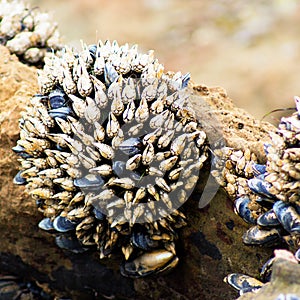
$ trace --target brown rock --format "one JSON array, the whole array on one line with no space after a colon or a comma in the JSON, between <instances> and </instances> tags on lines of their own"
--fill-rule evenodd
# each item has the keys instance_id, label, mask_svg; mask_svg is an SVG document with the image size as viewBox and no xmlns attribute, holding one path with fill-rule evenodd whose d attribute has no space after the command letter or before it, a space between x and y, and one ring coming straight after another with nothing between
<instances>
[{"instance_id":1,"label":"brown rock","mask_svg":"<svg viewBox=\"0 0 300 300\"><path fill-rule=\"evenodd\" d=\"M228 147L243 149L248 148L257 155L259 161L264 162L266 158L263 149L263 144L270 141L269 132L277 130L274 126L267 122L260 121L256 119L244 110L236 107L223 88L219 87L210 88L204 85L194 85L193 88L195 93L191 101L191 105L197 113L198 118L205 120L204 125L209 136L212 141L219 140L221 136Z\"/></svg>"}]
</instances>

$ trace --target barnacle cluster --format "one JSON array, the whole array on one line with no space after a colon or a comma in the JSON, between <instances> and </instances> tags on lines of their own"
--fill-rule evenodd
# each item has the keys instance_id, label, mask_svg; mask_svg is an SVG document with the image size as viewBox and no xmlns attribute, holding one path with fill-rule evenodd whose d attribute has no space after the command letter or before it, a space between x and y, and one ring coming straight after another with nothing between
<instances>
[{"instance_id":1,"label":"barnacle cluster","mask_svg":"<svg viewBox=\"0 0 300 300\"><path fill-rule=\"evenodd\" d=\"M257 163L257 159L255 154L248 149L243 150L239 150L232 148L228 147L224 147L213 150L215 156L213 164L214 168L211 172L215 179L226 191L230 197L235 198L239 195L248 194L250 190L247 184L247 179L254 177L254 172L252 168L253 164Z\"/></svg>"},{"instance_id":2,"label":"barnacle cluster","mask_svg":"<svg viewBox=\"0 0 300 300\"><path fill-rule=\"evenodd\" d=\"M56 51L61 49L60 35L56 24L48 13L40 12L38 8L28 8L24 2L17 0L0 0L0 44L5 45L10 51L12 53L16 54L20 59L22 61L29 64L39 65L43 64L43 60L47 52Z\"/></svg>"},{"instance_id":3,"label":"barnacle cluster","mask_svg":"<svg viewBox=\"0 0 300 300\"><path fill-rule=\"evenodd\" d=\"M296 108L296 112L290 116L282 118L277 130L275 133L270 133L271 140L270 144L265 144L265 150L267 158L266 164L259 164L254 161L251 165L250 171L246 174L240 173L238 178L227 175L228 171L235 162L232 158L227 155L225 149L218 150L222 152L217 158L217 161L221 161L229 157L222 167L217 164L217 170L213 173L234 200L236 212L247 222L254 225L244 234L243 238L244 244L255 245L266 245L273 246L285 242L293 249L300 247L300 164L300 146L300 99L295 96ZM232 184L238 188L232 189ZM238 189L237 193L234 192Z\"/></svg>"},{"instance_id":4,"label":"barnacle cluster","mask_svg":"<svg viewBox=\"0 0 300 300\"><path fill-rule=\"evenodd\" d=\"M300 205L300 98L295 96L297 111L291 116L282 118L278 128L277 132L271 135L272 141L270 145L266 145L267 161L266 169L267 173L265 180L270 183L273 187L268 187L268 191L277 198L283 201L295 204L298 208Z\"/></svg>"},{"instance_id":5,"label":"barnacle cluster","mask_svg":"<svg viewBox=\"0 0 300 300\"><path fill-rule=\"evenodd\" d=\"M64 233L73 232L82 247L97 246L101 258L109 256L116 248L121 248L126 260L121 269L124 275L136 277L166 270L176 265L178 261L174 245L178 235L177 229L185 225L185 217L179 208L187 199L198 179L199 171L208 156L206 136L199 121L188 104L190 94L188 86L189 74L164 72L163 66L155 58L152 50L145 54L139 52L136 45L130 47L126 44L121 46L115 41L99 41L97 45L86 46L78 53L68 48L64 49L60 57L53 55L47 59L43 70L39 72L40 93L34 96L20 120L20 138L13 150L20 156L21 169L14 179L15 183L26 185L27 190L36 200L39 210L46 216L39 224L40 228ZM59 239L59 246L69 248L67 239Z\"/></svg>"}]
</instances>

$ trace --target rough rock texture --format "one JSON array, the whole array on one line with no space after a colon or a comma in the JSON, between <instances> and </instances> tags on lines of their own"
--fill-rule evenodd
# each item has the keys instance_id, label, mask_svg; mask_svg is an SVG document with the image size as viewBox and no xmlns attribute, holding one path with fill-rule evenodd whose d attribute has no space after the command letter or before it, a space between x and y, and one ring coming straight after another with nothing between
<instances>
[{"instance_id":1,"label":"rough rock texture","mask_svg":"<svg viewBox=\"0 0 300 300\"><path fill-rule=\"evenodd\" d=\"M266 160L263 148L263 144L270 141L268 133L277 129L274 126L267 122L260 121L254 118L244 110L239 108L234 105L232 100L228 96L225 89L218 87L210 88L204 85L194 85L195 97L192 98L191 105L195 110L199 118L205 120L204 126L208 129L206 130L211 141L222 137L227 146L239 149L243 149L248 148L257 155L258 159L262 162Z\"/></svg>"},{"instance_id":2,"label":"rough rock texture","mask_svg":"<svg viewBox=\"0 0 300 300\"><path fill-rule=\"evenodd\" d=\"M188 220L188 226L180 232L181 236L177 245L180 261L178 267L169 273L154 277L134 280L122 277L119 272L120 257L100 261L96 252L92 251L76 255L62 250L55 245L53 236L38 229L37 224L42 217L35 207L34 201L24 193L24 188L13 185L12 181L18 167L17 157L11 150L18 138L18 120L20 113L30 96L38 92L36 76L36 70L20 64L15 56L10 56L6 48L0 46L0 112L1 136L0 159L0 230L1 234L0 253L0 273L16 275L27 280L32 280L41 285L53 296L65 296L74 299L99 299L103 296L120 299L192 299L221 299L234 299L238 294L224 283L223 279L228 273L239 272L254 276L258 276L258 267L262 265L272 253L272 249L246 247L242 242L242 234L246 229L247 225L233 213L232 204L221 189L207 207L200 210L198 204L202 189L210 169L203 170L201 182L184 207ZM273 128L267 124L258 122L245 112L235 108L223 89L198 86L195 90L195 97L191 104L198 113L200 118L203 113L208 128L215 123L209 124L208 117L211 112L206 111L198 103L200 97L213 108L213 113L220 117L226 142L229 146L251 145L257 154L261 153L263 137L267 139L266 132ZM244 124L243 128L239 129L239 123Z\"/></svg>"}]
</instances>

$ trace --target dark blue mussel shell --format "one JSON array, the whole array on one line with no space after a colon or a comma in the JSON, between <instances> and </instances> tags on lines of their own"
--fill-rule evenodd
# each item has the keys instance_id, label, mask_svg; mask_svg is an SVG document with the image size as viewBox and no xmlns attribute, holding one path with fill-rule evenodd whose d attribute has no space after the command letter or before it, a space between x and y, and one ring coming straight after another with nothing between
<instances>
[{"instance_id":1,"label":"dark blue mussel shell","mask_svg":"<svg viewBox=\"0 0 300 300\"><path fill-rule=\"evenodd\" d=\"M21 176L21 174L23 171L24 170L20 170L15 176L13 180L13 183L19 185L25 185L27 182L27 180Z\"/></svg>"},{"instance_id":2,"label":"dark blue mussel shell","mask_svg":"<svg viewBox=\"0 0 300 300\"><path fill-rule=\"evenodd\" d=\"M250 209L248 207L249 202L250 204L250 200L247 196L243 196L236 199L234 206L235 204L235 209L236 213L242 217L242 219L248 223L252 224L256 224L256 220L253 216Z\"/></svg>"},{"instance_id":3,"label":"dark blue mussel shell","mask_svg":"<svg viewBox=\"0 0 300 300\"><path fill-rule=\"evenodd\" d=\"M278 219L284 228L286 230L291 233L300 233L300 217L297 211L292 205L292 204L281 201L277 201L274 205L273 208L276 215Z\"/></svg>"},{"instance_id":4,"label":"dark blue mussel shell","mask_svg":"<svg viewBox=\"0 0 300 300\"><path fill-rule=\"evenodd\" d=\"M66 218L61 216L57 216L54 220L53 222L53 226L56 231L61 232L66 232L71 231L75 229L77 225L77 223L73 222Z\"/></svg>"},{"instance_id":5,"label":"dark blue mussel shell","mask_svg":"<svg viewBox=\"0 0 300 300\"><path fill-rule=\"evenodd\" d=\"M271 227L280 225L280 223L273 209L272 209L268 211L259 216L257 220L257 224L264 227Z\"/></svg>"}]
</instances>

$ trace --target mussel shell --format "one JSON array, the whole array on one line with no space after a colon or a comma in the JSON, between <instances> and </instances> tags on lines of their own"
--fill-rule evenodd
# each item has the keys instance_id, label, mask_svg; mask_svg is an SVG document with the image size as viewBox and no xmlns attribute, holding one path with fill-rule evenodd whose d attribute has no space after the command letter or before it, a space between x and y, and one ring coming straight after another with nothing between
<instances>
[{"instance_id":1,"label":"mussel shell","mask_svg":"<svg viewBox=\"0 0 300 300\"><path fill-rule=\"evenodd\" d=\"M251 202L249 198L246 196L241 196L243 197L239 197L235 202L235 210L238 215L242 217L242 219L248 223L252 224L256 224L256 220L253 216L250 209L248 208L248 204Z\"/></svg>"},{"instance_id":2,"label":"mussel shell","mask_svg":"<svg viewBox=\"0 0 300 300\"><path fill-rule=\"evenodd\" d=\"M234 288L239 291L244 290L251 288L259 288L263 286L263 283L256 279L250 276L238 273L234 273L227 275L224 279L225 283L226 282Z\"/></svg>"},{"instance_id":3,"label":"mussel shell","mask_svg":"<svg viewBox=\"0 0 300 300\"><path fill-rule=\"evenodd\" d=\"M271 145L273 144L267 143L264 144L264 149L265 155L268 155L269 153L268 148L273 146Z\"/></svg>"},{"instance_id":4,"label":"mussel shell","mask_svg":"<svg viewBox=\"0 0 300 300\"><path fill-rule=\"evenodd\" d=\"M25 151L25 148L19 145L15 145L17 146L12 147L12 150L16 153L20 153Z\"/></svg>"},{"instance_id":5,"label":"mussel shell","mask_svg":"<svg viewBox=\"0 0 300 300\"><path fill-rule=\"evenodd\" d=\"M130 138L126 140L125 140L119 145L119 149L124 153L127 155L132 156L141 152L142 142L140 138Z\"/></svg>"},{"instance_id":6,"label":"mussel shell","mask_svg":"<svg viewBox=\"0 0 300 300\"><path fill-rule=\"evenodd\" d=\"M97 45L95 44L91 45L90 46L89 44L88 49L90 53L94 60L96 57Z\"/></svg>"},{"instance_id":7,"label":"mussel shell","mask_svg":"<svg viewBox=\"0 0 300 300\"><path fill-rule=\"evenodd\" d=\"M45 218L43 219L39 222L38 227L43 230L48 231L55 230L54 225L53 227L53 223L50 218Z\"/></svg>"},{"instance_id":8,"label":"mussel shell","mask_svg":"<svg viewBox=\"0 0 300 300\"><path fill-rule=\"evenodd\" d=\"M267 197L273 198L274 196L269 191L272 185L268 182L258 177L262 175L259 175L259 176L248 180L248 185L251 190L252 191L259 194L263 195Z\"/></svg>"},{"instance_id":9,"label":"mussel shell","mask_svg":"<svg viewBox=\"0 0 300 300\"><path fill-rule=\"evenodd\" d=\"M153 274L155 274L169 270L175 267L179 261L178 257L174 256L174 254L168 251L164 250L154 250L156 251L148 252L143 254L131 261L127 261L121 265L120 270L122 275L127 277L136 278L147 276Z\"/></svg>"},{"instance_id":10,"label":"mussel shell","mask_svg":"<svg viewBox=\"0 0 300 300\"><path fill-rule=\"evenodd\" d=\"M76 227L77 223L73 222L66 218L61 216L57 216L54 220L53 222L53 226L56 231L61 232L66 232L74 230Z\"/></svg>"},{"instance_id":11,"label":"mussel shell","mask_svg":"<svg viewBox=\"0 0 300 300\"><path fill-rule=\"evenodd\" d=\"M97 188L103 186L105 182L104 181L101 176L93 174L89 174L83 177L74 179L74 186L81 188Z\"/></svg>"},{"instance_id":12,"label":"mussel shell","mask_svg":"<svg viewBox=\"0 0 300 300\"><path fill-rule=\"evenodd\" d=\"M286 230L291 233L300 233L300 217L296 210L291 204L280 201L278 201L274 204L273 208L276 215L278 219L284 228Z\"/></svg>"},{"instance_id":13,"label":"mussel shell","mask_svg":"<svg viewBox=\"0 0 300 300\"><path fill-rule=\"evenodd\" d=\"M269 230L261 229L257 226L253 226L244 233L243 238L243 242L248 245L264 245L269 246L277 244L281 239L280 235L280 231L276 228L273 228Z\"/></svg>"},{"instance_id":14,"label":"mussel shell","mask_svg":"<svg viewBox=\"0 0 300 300\"><path fill-rule=\"evenodd\" d=\"M295 253L295 255L294 255L298 262L300 262L300 247Z\"/></svg>"},{"instance_id":15,"label":"mussel shell","mask_svg":"<svg viewBox=\"0 0 300 300\"><path fill-rule=\"evenodd\" d=\"M257 224L264 227L271 227L280 225L280 223L273 209L272 209L268 211L259 216L257 220Z\"/></svg>"},{"instance_id":16,"label":"mussel shell","mask_svg":"<svg viewBox=\"0 0 300 300\"><path fill-rule=\"evenodd\" d=\"M66 103L65 94L62 90L58 89L51 92L50 91L49 98L49 104L52 110L53 109L57 109L61 107L65 106Z\"/></svg>"},{"instance_id":17,"label":"mussel shell","mask_svg":"<svg viewBox=\"0 0 300 300\"><path fill-rule=\"evenodd\" d=\"M25 159L30 158L34 157L33 156L29 154L25 151L25 148L19 145L17 145L11 149L19 156Z\"/></svg>"},{"instance_id":18,"label":"mussel shell","mask_svg":"<svg viewBox=\"0 0 300 300\"><path fill-rule=\"evenodd\" d=\"M69 116L73 114L73 112L71 108L69 107L60 107L58 108L57 108L49 110L49 115L53 118L57 118L57 117L62 119L67 120L67 116Z\"/></svg>"},{"instance_id":19,"label":"mussel shell","mask_svg":"<svg viewBox=\"0 0 300 300\"><path fill-rule=\"evenodd\" d=\"M25 170L20 170L15 176L13 180L13 183L19 185L25 185L27 182L27 180L21 176L21 173Z\"/></svg>"},{"instance_id":20,"label":"mussel shell","mask_svg":"<svg viewBox=\"0 0 300 300\"><path fill-rule=\"evenodd\" d=\"M99 210L95 208L94 207L93 211L95 218L99 220L104 220L106 219L106 215L104 214Z\"/></svg>"},{"instance_id":21,"label":"mussel shell","mask_svg":"<svg viewBox=\"0 0 300 300\"><path fill-rule=\"evenodd\" d=\"M272 208L275 202L275 200L276 199L272 198L273 199L261 196L259 196L255 201L259 204L265 208L269 209L273 209Z\"/></svg>"},{"instance_id":22,"label":"mussel shell","mask_svg":"<svg viewBox=\"0 0 300 300\"><path fill-rule=\"evenodd\" d=\"M152 250L153 248L157 248L159 245L159 241L152 240L148 234L142 232L134 231L131 237L131 243L136 247L147 251L148 250Z\"/></svg>"},{"instance_id":23,"label":"mussel shell","mask_svg":"<svg viewBox=\"0 0 300 300\"><path fill-rule=\"evenodd\" d=\"M67 250L77 254L78 253L82 253L88 250L86 249L88 248L84 248L77 238L76 236L67 234L60 234L55 237L55 242L56 244L59 248Z\"/></svg>"},{"instance_id":24,"label":"mussel shell","mask_svg":"<svg viewBox=\"0 0 300 300\"><path fill-rule=\"evenodd\" d=\"M265 282L269 282L271 278L273 264L275 259L275 257L271 257L262 267L260 273L260 278Z\"/></svg>"},{"instance_id":25,"label":"mussel shell","mask_svg":"<svg viewBox=\"0 0 300 300\"><path fill-rule=\"evenodd\" d=\"M117 80L119 76L119 75L111 63L107 62L104 67L104 75L106 84L108 85Z\"/></svg>"},{"instance_id":26,"label":"mussel shell","mask_svg":"<svg viewBox=\"0 0 300 300\"><path fill-rule=\"evenodd\" d=\"M190 73L186 73L186 74L182 76L182 83L181 87L182 89L187 87L189 82L191 78L191 77Z\"/></svg>"},{"instance_id":27,"label":"mussel shell","mask_svg":"<svg viewBox=\"0 0 300 300\"><path fill-rule=\"evenodd\" d=\"M115 174L119 177L122 177L124 172L126 168L126 163L123 161L121 161L115 160L112 165L112 169Z\"/></svg>"},{"instance_id":28,"label":"mussel shell","mask_svg":"<svg viewBox=\"0 0 300 300\"><path fill-rule=\"evenodd\" d=\"M263 174L266 173L266 165L260 164L255 164L255 162L252 166L252 170L253 170L255 176L258 176Z\"/></svg>"}]
</instances>

